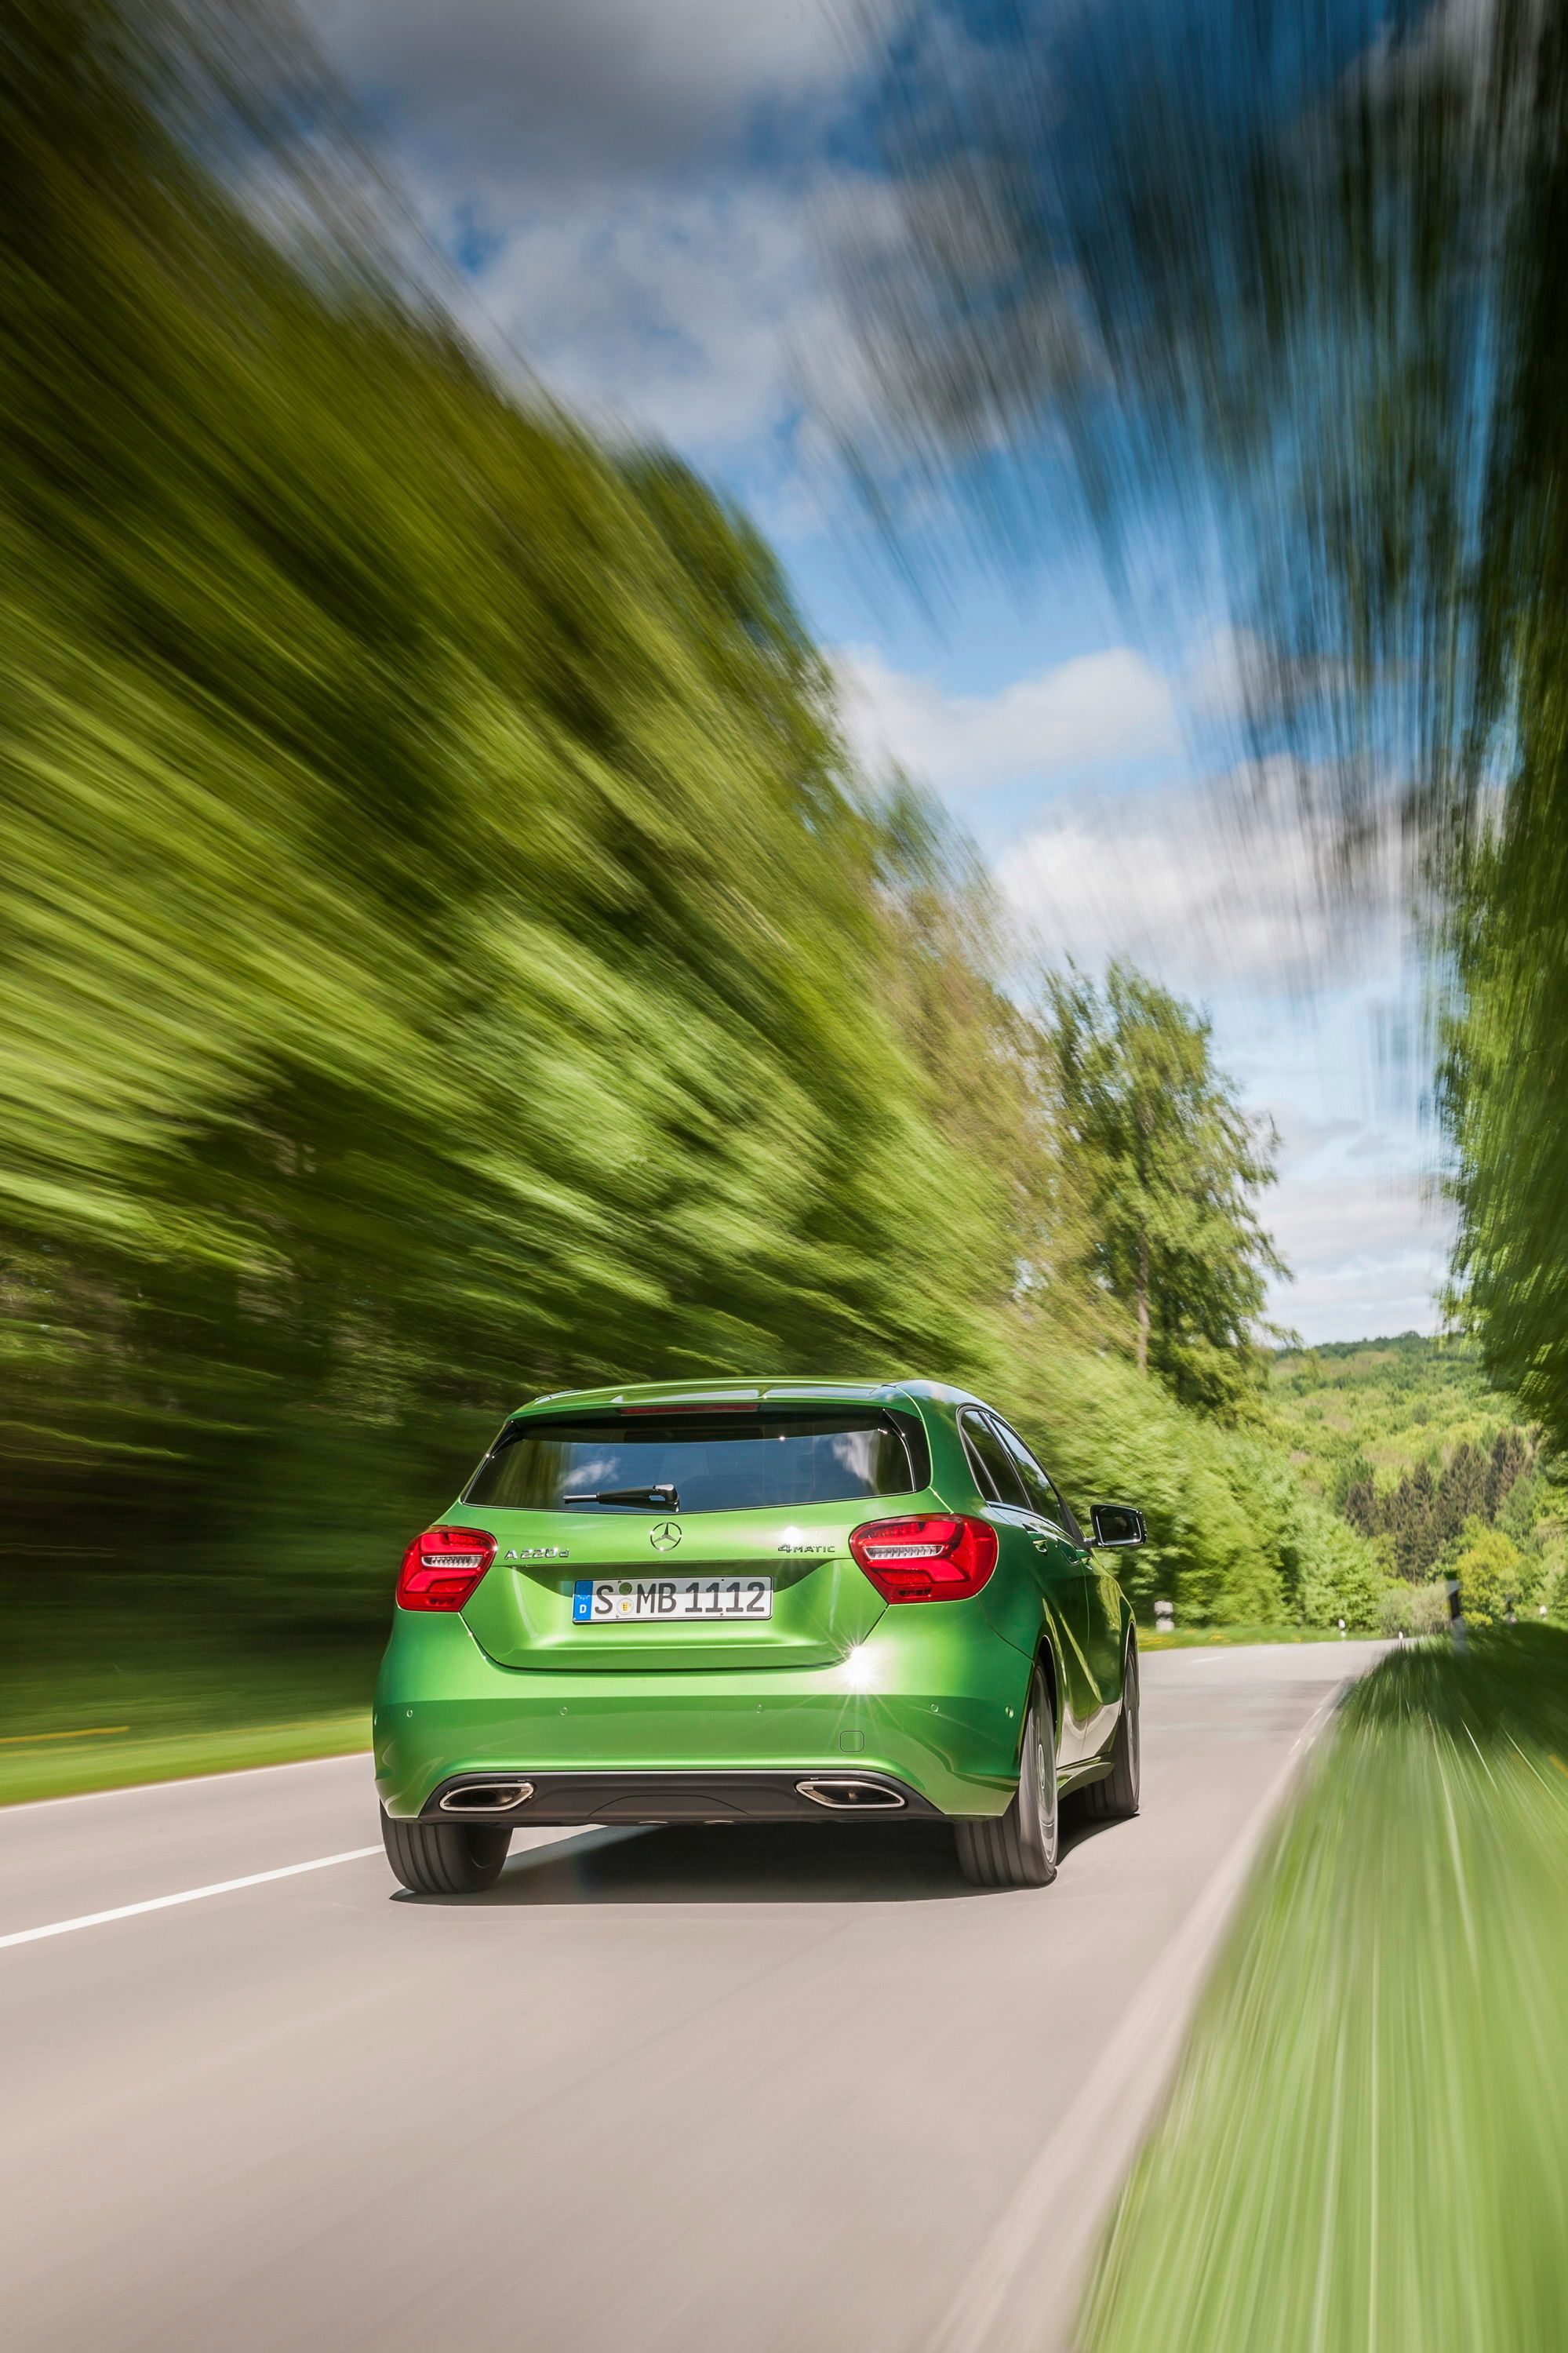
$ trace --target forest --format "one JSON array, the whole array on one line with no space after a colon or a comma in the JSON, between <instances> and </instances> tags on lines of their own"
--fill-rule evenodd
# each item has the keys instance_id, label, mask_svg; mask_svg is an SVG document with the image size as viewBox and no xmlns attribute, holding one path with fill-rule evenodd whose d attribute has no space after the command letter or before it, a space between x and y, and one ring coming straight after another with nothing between
<instances>
[{"instance_id":1,"label":"forest","mask_svg":"<svg viewBox=\"0 0 1568 2353\"><path fill-rule=\"evenodd\" d=\"M1380 1607L1380 1622L1393 1632L1446 1617L1445 1581L1450 1571L1459 1574L1467 1614L1484 1623L1528 1616L1563 1621L1568 1609L1568 1496L1556 1459L1537 1429L1520 1423L1513 1401L1490 1387L1473 1342L1406 1335L1279 1353L1271 1366L1268 1398L1277 1426L1303 1477L1375 1550L1391 1583Z\"/></svg>"},{"instance_id":2,"label":"forest","mask_svg":"<svg viewBox=\"0 0 1568 2353\"><path fill-rule=\"evenodd\" d=\"M113 0L22 0L9 12L0 90L1 786L0 1066L6 1711L36 1724L103 1706L166 1708L178 1673L266 1707L363 1690L407 1529L445 1504L505 1409L546 1388L698 1371L925 1372L976 1386L1013 1414L1075 1497L1136 1496L1155 1539L1131 1575L1139 1609L1166 1595L1186 1622L1373 1624L1388 1581L1383 1529L1363 1535L1291 1466L1263 1403L1272 1139L1242 1113L1199 1014L1130 969L1010 980L997 909L973 854L906 786L856 774L838 729L829 673L753 525L663 451L601 444L527 384L480 361L452 324L439 279L315 71L260 6L150 9Z\"/></svg>"}]
</instances>

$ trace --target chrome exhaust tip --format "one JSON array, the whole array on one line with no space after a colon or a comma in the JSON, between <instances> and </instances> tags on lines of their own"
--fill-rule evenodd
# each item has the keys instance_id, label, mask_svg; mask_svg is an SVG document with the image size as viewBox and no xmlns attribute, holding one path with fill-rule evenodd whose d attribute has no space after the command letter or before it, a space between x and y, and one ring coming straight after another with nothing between
<instances>
[{"instance_id":1,"label":"chrome exhaust tip","mask_svg":"<svg viewBox=\"0 0 1568 2353\"><path fill-rule=\"evenodd\" d=\"M879 1784L850 1778L832 1776L803 1779L795 1784L799 1794L827 1810L863 1812L903 1810L905 1799L898 1792Z\"/></svg>"},{"instance_id":2,"label":"chrome exhaust tip","mask_svg":"<svg viewBox=\"0 0 1568 2353\"><path fill-rule=\"evenodd\" d=\"M468 1814L475 1812L494 1813L508 1811L526 1802L534 1795L534 1785L526 1780L461 1785L444 1793L440 1802L440 1810Z\"/></svg>"}]
</instances>

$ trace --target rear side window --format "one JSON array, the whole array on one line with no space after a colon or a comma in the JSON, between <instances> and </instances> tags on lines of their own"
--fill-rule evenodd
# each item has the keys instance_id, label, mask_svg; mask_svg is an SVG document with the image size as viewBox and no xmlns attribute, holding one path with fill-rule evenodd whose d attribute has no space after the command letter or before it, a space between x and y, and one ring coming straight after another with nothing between
<instances>
[{"instance_id":1,"label":"rear side window","mask_svg":"<svg viewBox=\"0 0 1568 2353\"><path fill-rule=\"evenodd\" d=\"M642 1513L662 1508L690 1512L790 1507L909 1494L927 1484L930 1468L923 1433L909 1417L875 1409L837 1409L820 1414L602 1415L532 1419L508 1425L468 1486L464 1503L506 1509Z\"/></svg>"},{"instance_id":2,"label":"rear side window","mask_svg":"<svg viewBox=\"0 0 1568 2353\"><path fill-rule=\"evenodd\" d=\"M997 1426L1015 1461L1032 1507L1061 1526L1077 1541L1081 1541L1081 1534L1071 1512L1050 1479L1009 1425L999 1422Z\"/></svg>"},{"instance_id":3,"label":"rear side window","mask_svg":"<svg viewBox=\"0 0 1568 2353\"><path fill-rule=\"evenodd\" d=\"M971 1409L961 1414L960 1426L981 1493L989 1494L999 1503L1015 1508L1026 1508L1026 1500L1020 1475L995 1427L983 1413Z\"/></svg>"}]
</instances>

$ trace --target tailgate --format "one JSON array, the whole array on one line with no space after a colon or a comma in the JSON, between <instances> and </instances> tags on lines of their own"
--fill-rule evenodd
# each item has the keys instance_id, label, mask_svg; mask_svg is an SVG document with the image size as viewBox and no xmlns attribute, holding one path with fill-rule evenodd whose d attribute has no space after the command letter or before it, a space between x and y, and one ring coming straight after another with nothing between
<instances>
[{"instance_id":1,"label":"tailgate","mask_svg":"<svg viewBox=\"0 0 1568 2353\"><path fill-rule=\"evenodd\" d=\"M482 1513L471 1516L498 1538L497 1558L463 1612L469 1629L491 1658L507 1666L624 1671L804 1667L832 1663L869 1633L885 1605L848 1554L848 1533L879 1508L864 1503L810 1506L785 1517L777 1512L741 1512L684 1516ZM654 1588L664 1587L663 1608L688 1607L684 1591L695 1582L698 1606L715 1614L700 1616L575 1617L574 1598L580 1587L609 1584L626 1609L660 1608ZM757 1619L721 1614L736 1588L744 1605L760 1582L767 1589L771 1613Z\"/></svg>"}]
</instances>

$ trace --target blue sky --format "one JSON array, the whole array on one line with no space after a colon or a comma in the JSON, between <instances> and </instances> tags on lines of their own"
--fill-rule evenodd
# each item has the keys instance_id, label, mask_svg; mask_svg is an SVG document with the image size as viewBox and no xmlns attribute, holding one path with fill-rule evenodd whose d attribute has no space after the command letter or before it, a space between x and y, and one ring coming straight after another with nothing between
<instances>
[{"instance_id":1,"label":"blue sky","mask_svg":"<svg viewBox=\"0 0 1568 2353\"><path fill-rule=\"evenodd\" d=\"M1213 789L1234 653L1203 588L1165 615L1157 647L1137 638L1088 546L1068 536L1022 581L1004 582L934 522L909 543L918 563L940 555L925 609L905 592L847 491L800 386L822 385L853 416L857 396L853 337L818 263L825 225L850 216L874 226L879 191L854 139L857 52L846 26L892 16L888 0L304 0L311 20L396 164L422 221L459 268L460 299L476 337L519 350L547 384L609 431L659 434L746 503L779 547L807 616L839 666L846 724L871 763L895 758L939 795L980 846L1017 920L1022 955L1074 955L1091 967L1123 951L1208 1008L1224 1063L1280 1131L1282 1176L1267 1212L1298 1279L1278 1291L1273 1313L1313 1340L1433 1326L1446 1248L1445 1213L1423 1202L1437 1146L1422 1116L1417 989L1393 885L1355 919L1329 922L1311 892L1308 847L1287 795L1266 798L1260 826L1239 844Z\"/></svg>"}]
</instances>

